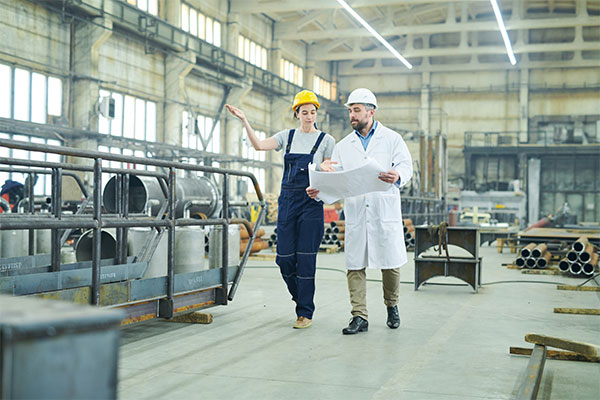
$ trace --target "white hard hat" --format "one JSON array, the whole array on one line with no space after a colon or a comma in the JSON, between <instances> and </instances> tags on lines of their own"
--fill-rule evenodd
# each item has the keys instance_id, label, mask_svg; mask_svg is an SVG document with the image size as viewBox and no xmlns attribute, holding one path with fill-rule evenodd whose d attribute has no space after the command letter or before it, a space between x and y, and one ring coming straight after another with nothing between
<instances>
[{"instance_id":1,"label":"white hard hat","mask_svg":"<svg viewBox=\"0 0 600 400\"><path fill-rule=\"evenodd\" d=\"M351 92L345 104L346 107L348 107L352 104L369 104L373 105L376 110L377 108L377 101L375 96L369 89L363 88L357 88Z\"/></svg>"}]
</instances>

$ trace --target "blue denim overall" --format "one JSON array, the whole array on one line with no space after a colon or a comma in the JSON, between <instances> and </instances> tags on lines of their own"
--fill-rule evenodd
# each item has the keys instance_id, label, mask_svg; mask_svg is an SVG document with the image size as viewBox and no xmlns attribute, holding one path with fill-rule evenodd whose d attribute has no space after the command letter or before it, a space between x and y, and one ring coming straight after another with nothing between
<instances>
[{"instance_id":1,"label":"blue denim overall","mask_svg":"<svg viewBox=\"0 0 600 400\"><path fill-rule=\"evenodd\" d=\"M296 313L298 317L302 316L311 319L315 308L313 299L315 290L316 257L324 232L324 224L323 203L310 198L304 190L309 186L308 164L312 162L314 154L325 136L325 132L321 133L309 154L302 154L290 153L291 146L295 130L291 129L289 133L284 159L284 173L278 205L277 238L277 254L276 261L293 300L296 304Z\"/></svg>"}]
</instances>

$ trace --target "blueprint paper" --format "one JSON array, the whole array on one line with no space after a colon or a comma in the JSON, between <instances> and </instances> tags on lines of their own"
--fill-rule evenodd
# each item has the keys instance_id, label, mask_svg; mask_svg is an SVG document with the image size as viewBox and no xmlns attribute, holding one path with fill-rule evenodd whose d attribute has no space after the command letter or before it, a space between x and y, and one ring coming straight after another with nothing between
<instances>
[{"instance_id":1,"label":"blueprint paper","mask_svg":"<svg viewBox=\"0 0 600 400\"><path fill-rule=\"evenodd\" d=\"M309 164L309 179L311 187L319 190L318 198L328 205L340 199L356 196L376 191L384 191L388 190L391 184L381 181L378 177L380 172L387 172L375 159L367 158L364 164L354 169L332 172L327 172L317 171L316 167L313 163Z\"/></svg>"}]
</instances>

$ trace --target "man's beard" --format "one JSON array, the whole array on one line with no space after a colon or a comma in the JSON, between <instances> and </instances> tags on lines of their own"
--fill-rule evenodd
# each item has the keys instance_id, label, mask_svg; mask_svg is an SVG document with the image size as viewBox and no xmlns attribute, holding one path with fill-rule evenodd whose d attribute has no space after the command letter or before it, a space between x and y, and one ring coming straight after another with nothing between
<instances>
[{"instance_id":1,"label":"man's beard","mask_svg":"<svg viewBox=\"0 0 600 400\"><path fill-rule=\"evenodd\" d=\"M360 121L356 120L355 122L351 122L351 124L355 130L360 131L367 126L367 121Z\"/></svg>"}]
</instances>

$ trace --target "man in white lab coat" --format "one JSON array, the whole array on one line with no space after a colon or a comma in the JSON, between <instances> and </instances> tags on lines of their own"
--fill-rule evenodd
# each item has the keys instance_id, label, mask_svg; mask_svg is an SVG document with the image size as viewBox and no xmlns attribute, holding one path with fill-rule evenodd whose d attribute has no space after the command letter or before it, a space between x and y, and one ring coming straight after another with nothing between
<instances>
[{"instance_id":1,"label":"man in white lab coat","mask_svg":"<svg viewBox=\"0 0 600 400\"><path fill-rule=\"evenodd\" d=\"M399 267L406 263L407 259L402 222L399 188L408 183L412 175L412 160L407 147L400 134L384 126L373 118L378 104L371 90L360 88L351 93L346 104L354 131L350 133L335 146L331 159L320 164L321 171L334 171L333 164L337 164L335 169L349 170L364 164L364 160L371 157L388 171L379 174L378 179L390 184L386 191L371 192L366 194L344 199L344 210L346 223L345 240L345 249L348 285L352 310L352 318L348 327L343 329L343 334L353 334L368 331L368 316L366 302L366 268L382 270L382 274L384 302L387 307L387 325L394 330L401 324L398 310L399 286L400 278ZM307 188L307 193L312 197L318 196L318 189Z\"/></svg>"}]
</instances>

